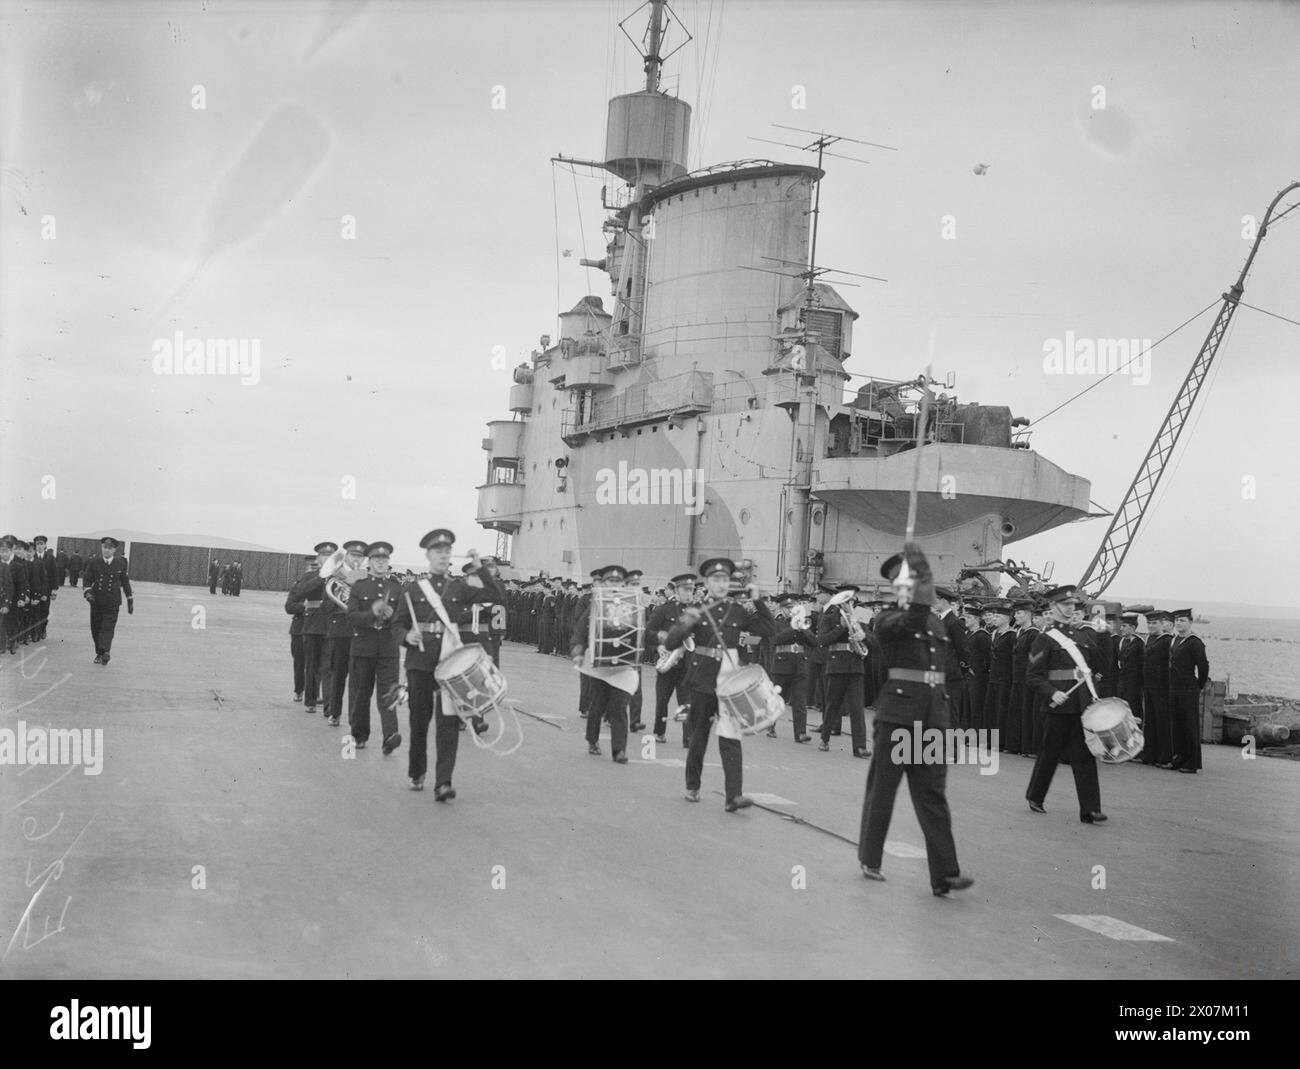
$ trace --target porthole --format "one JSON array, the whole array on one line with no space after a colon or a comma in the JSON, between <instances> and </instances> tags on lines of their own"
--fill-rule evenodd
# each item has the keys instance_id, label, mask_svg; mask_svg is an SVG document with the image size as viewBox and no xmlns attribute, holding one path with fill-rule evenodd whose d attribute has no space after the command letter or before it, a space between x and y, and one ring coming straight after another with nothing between
<instances>
[{"instance_id":1,"label":"porthole","mask_svg":"<svg viewBox=\"0 0 1300 1069\"><path fill-rule=\"evenodd\" d=\"M742 525L746 525L750 522L751 516L751 511L747 508L742 508L739 514L739 518Z\"/></svg>"}]
</instances>

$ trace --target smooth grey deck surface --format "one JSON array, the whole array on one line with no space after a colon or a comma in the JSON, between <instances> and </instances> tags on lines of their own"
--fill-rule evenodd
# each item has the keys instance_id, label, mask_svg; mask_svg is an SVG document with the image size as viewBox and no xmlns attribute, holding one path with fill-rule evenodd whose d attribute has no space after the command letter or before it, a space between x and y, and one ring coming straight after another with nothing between
<instances>
[{"instance_id":1,"label":"smooth grey deck surface","mask_svg":"<svg viewBox=\"0 0 1300 1069\"><path fill-rule=\"evenodd\" d=\"M974 889L942 901L930 895L917 823L904 787L898 796L883 886L862 880L852 845L764 810L724 814L716 744L711 744L702 805L684 802L679 724L650 761L635 747L627 767L588 755L576 711L577 676L567 662L507 644L502 659L513 697L560 728L524 716L493 753L463 736L453 804L406 790L406 746L386 759L376 744L345 761L338 730L293 703L283 596L250 590L237 600L197 589L138 584L135 616L121 615L111 666L95 666L81 592L62 589L44 652L2 659L0 726L103 727L106 755L101 776L47 767L0 767L0 977L1126 977L1296 976L1299 766L1205 746L1205 771L1195 778L1133 765L1101 770L1106 827L1080 825L1069 770L1062 765L1042 818L1024 807L1029 761L1005 756L995 776L965 765L950 770L949 795L962 867L978 879ZM854 840L868 763L850 758L847 734L826 755L792 742L787 718L777 739L745 740L745 788L796 802L791 813ZM1057 918L1062 914L1112 917L1171 941L1122 941ZM1106 889L1094 889L1094 866L1104 866ZM195 606L207 609L204 629L193 628ZM193 888L195 866L203 866L207 888Z\"/></svg>"}]
</instances>

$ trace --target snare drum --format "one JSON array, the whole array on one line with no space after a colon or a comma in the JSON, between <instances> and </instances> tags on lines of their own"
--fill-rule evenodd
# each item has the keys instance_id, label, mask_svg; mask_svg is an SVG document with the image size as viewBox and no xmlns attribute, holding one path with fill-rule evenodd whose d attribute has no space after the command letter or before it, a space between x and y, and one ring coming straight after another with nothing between
<instances>
[{"instance_id":1,"label":"snare drum","mask_svg":"<svg viewBox=\"0 0 1300 1069\"><path fill-rule=\"evenodd\" d=\"M718 678L716 690L720 714L727 717L739 734L756 734L766 730L784 713L785 704L778 689L760 666L746 666Z\"/></svg>"},{"instance_id":2,"label":"snare drum","mask_svg":"<svg viewBox=\"0 0 1300 1069\"><path fill-rule=\"evenodd\" d=\"M466 720L483 716L497 709L507 690L505 678L481 645L465 645L453 652L436 666L434 675L439 687L450 701L451 711L444 709L444 715L456 715Z\"/></svg>"},{"instance_id":3,"label":"snare drum","mask_svg":"<svg viewBox=\"0 0 1300 1069\"><path fill-rule=\"evenodd\" d=\"M1082 723L1086 745L1092 754L1105 763L1122 763L1138 756L1144 747L1143 733L1127 702L1119 698L1109 697L1097 700L1088 706L1082 714Z\"/></svg>"}]
</instances>

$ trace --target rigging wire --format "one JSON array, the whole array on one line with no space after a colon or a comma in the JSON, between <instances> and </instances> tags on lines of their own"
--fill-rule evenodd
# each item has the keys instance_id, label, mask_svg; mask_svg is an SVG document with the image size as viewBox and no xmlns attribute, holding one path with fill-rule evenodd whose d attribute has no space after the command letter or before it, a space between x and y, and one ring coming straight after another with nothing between
<instances>
[{"instance_id":1,"label":"rigging wire","mask_svg":"<svg viewBox=\"0 0 1300 1069\"><path fill-rule=\"evenodd\" d=\"M553 219L555 246L555 271L556 291L554 307L556 311L556 337L559 338L559 316L561 308L560 253L560 241L558 221L558 192L555 165L552 161L553 211Z\"/></svg>"},{"instance_id":2,"label":"rigging wire","mask_svg":"<svg viewBox=\"0 0 1300 1069\"><path fill-rule=\"evenodd\" d=\"M1291 319L1276 313L1274 313L1239 300L1238 304L1243 307L1250 309L1294 325L1300 326L1300 320Z\"/></svg>"},{"instance_id":3,"label":"rigging wire","mask_svg":"<svg viewBox=\"0 0 1300 1069\"><path fill-rule=\"evenodd\" d=\"M1121 372L1143 354L1139 353L1114 371L1098 379L1045 414L1032 422L1029 426L1035 426L1103 383L1111 377ZM1180 331L1220 303L1221 299L1217 299L1212 302L1151 345L1145 352L1149 353L1157 346Z\"/></svg>"},{"instance_id":4,"label":"rigging wire","mask_svg":"<svg viewBox=\"0 0 1300 1069\"><path fill-rule=\"evenodd\" d=\"M576 170L570 168L573 181L574 194L580 232L583 259L588 259L588 252L585 235L585 225L583 221L581 203L579 195ZM592 288L590 267L585 267L587 293L591 293Z\"/></svg>"},{"instance_id":5,"label":"rigging wire","mask_svg":"<svg viewBox=\"0 0 1300 1069\"><path fill-rule=\"evenodd\" d=\"M713 56L711 72L708 77L708 89L701 95L707 97L708 104L702 119L702 128L700 134L700 155L702 163L704 146L712 116L715 97L714 89L716 84L717 68L721 50L720 44L722 28L722 22L725 9L725 0L718 0L718 7L716 33L718 40L713 43Z\"/></svg>"}]
</instances>

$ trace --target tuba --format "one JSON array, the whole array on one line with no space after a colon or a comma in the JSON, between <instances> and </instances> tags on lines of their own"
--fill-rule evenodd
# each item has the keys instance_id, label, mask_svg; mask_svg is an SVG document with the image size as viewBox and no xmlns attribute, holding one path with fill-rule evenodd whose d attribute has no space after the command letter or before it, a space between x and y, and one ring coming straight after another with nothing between
<instances>
[{"instance_id":1,"label":"tuba","mask_svg":"<svg viewBox=\"0 0 1300 1069\"><path fill-rule=\"evenodd\" d=\"M644 607L639 590L633 588L597 586L593 588L589 611L589 625L586 663L578 668L583 673L605 681L629 694L635 693L640 683L640 662L644 639Z\"/></svg>"},{"instance_id":2,"label":"tuba","mask_svg":"<svg viewBox=\"0 0 1300 1069\"><path fill-rule=\"evenodd\" d=\"M318 576L326 581L325 592L328 597L346 611L351 591L351 585L366 574L364 569L350 571L346 566L347 551L341 548L333 553L318 571Z\"/></svg>"}]
</instances>

